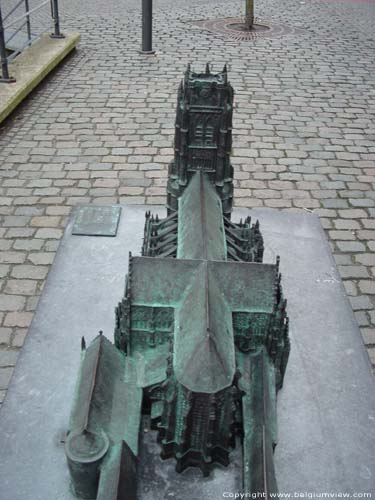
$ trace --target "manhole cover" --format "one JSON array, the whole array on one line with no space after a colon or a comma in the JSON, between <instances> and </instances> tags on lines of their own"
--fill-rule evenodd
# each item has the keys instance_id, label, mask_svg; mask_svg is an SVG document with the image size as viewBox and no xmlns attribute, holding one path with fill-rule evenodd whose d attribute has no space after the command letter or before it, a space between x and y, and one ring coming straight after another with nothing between
<instances>
[{"instance_id":1,"label":"manhole cover","mask_svg":"<svg viewBox=\"0 0 375 500\"><path fill-rule=\"evenodd\" d=\"M253 40L259 38L276 38L292 33L296 33L303 32L303 30L285 25L266 21L255 18L254 28L249 32L245 27L243 18L225 18L223 19L195 21L191 23L213 33L220 33L233 39L238 41L249 40Z\"/></svg>"}]
</instances>

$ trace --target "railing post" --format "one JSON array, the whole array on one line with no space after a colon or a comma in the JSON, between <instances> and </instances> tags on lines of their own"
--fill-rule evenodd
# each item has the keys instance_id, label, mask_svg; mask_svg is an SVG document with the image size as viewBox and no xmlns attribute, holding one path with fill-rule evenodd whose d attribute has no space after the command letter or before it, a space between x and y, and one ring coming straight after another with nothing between
<instances>
[{"instance_id":1,"label":"railing post","mask_svg":"<svg viewBox=\"0 0 375 500\"><path fill-rule=\"evenodd\" d=\"M2 82L8 83L12 83L15 82L15 79L9 76L8 65L6 50L4 32L3 22L1 10L1 5L0 7L0 54L2 74L0 80Z\"/></svg>"},{"instance_id":2,"label":"railing post","mask_svg":"<svg viewBox=\"0 0 375 500\"><path fill-rule=\"evenodd\" d=\"M61 33L60 28L59 16L58 5L58 0L51 0L51 11L52 17L54 21L54 33L50 34L51 38L65 38L63 34Z\"/></svg>"},{"instance_id":3,"label":"railing post","mask_svg":"<svg viewBox=\"0 0 375 500\"><path fill-rule=\"evenodd\" d=\"M29 43L30 46L31 44L31 32L30 15L28 14L29 8L29 0L25 0L26 19L27 30L27 34Z\"/></svg>"},{"instance_id":4,"label":"railing post","mask_svg":"<svg viewBox=\"0 0 375 500\"><path fill-rule=\"evenodd\" d=\"M156 52L152 50L152 0L142 0L142 54L153 54Z\"/></svg>"}]
</instances>

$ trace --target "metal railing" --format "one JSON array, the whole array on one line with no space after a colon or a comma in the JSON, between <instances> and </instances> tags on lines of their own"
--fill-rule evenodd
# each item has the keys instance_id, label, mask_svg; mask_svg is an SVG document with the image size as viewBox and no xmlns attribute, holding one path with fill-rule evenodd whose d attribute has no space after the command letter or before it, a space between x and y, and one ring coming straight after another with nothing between
<instances>
[{"instance_id":1,"label":"metal railing","mask_svg":"<svg viewBox=\"0 0 375 500\"><path fill-rule=\"evenodd\" d=\"M9 62L22 52L28 45L29 47L34 40L39 37L32 34L31 25L31 15L46 5L50 3L51 13L51 17L53 21L54 31L50 36L53 38L63 38L60 28L58 4L58 0L45 0L33 8L30 8L30 0L19 0L7 14L3 18L1 7L1 0L0 1L0 47L1 73L0 82L9 83L15 82L15 78L10 76L8 66ZM23 30L26 31L26 37L14 50L8 51L10 42L16 38ZM11 16L16 15L23 7L26 11L11 20ZM10 32L5 31L13 27L15 28Z\"/></svg>"}]
</instances>

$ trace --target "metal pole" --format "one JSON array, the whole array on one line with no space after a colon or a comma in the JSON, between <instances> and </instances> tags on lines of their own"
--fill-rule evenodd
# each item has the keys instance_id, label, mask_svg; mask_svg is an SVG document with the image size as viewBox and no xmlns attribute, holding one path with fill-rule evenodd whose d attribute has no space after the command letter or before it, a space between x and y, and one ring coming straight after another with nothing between
<instances>
[{"instance_id":1,"label":"metal pole","mask_svg":"<svg viewBox=\"0 0 375 500\"><path fill-rule=\"evenodd\" d=\"M27 33L29 44L30 46L31 44L31 32L30 15L28 14L29 10L29 0L25 0L26 19L27 29Z\"/></svg>"},{"instance_id":2,"label":"metal pole","mask_svg":"<svg viewBox=\"0 0 375 500\"><path fill-rule=\"evenodd\" d=\"M5 43L4 32L3 22L1 10L1 5L0 8L0 56L1 62L2 76L0 79L1 82L10 83L15 82L15 79L9 76L8 65L6 49Z\"/></svg>"},{"instance_id":3,"label":"metal pole","mask_svg":"<svg viewBox=\"0 0 375 500\"><path fill-rule=\"evenodd\" d=\"M142 54L153 54L156 52L152 50L152 0L142 0Z\"/></svg>"},{"instance_id":4,"label":"metal pole","mask_svg":"<svg viewBox=\"0 0 375 500\"><path fill-rule=\"evenodd\" d=\"M254 29L253 28L254 20L254 0L246 0L246 12L245 23L248 30Z\"/></svg>"},{"instance_id":5,"label":"metal pole","mask_svg":"<svg viewBox=\"0 0 375 500\"><path fill-rule=\"evenodd\" d=\"M51 38L65 38L63 34L61 33L60 28L59 17L58 4L58 0L51 0L51 12L54 22L54 33L50 34Z\"/></svg>"}]
</instances>

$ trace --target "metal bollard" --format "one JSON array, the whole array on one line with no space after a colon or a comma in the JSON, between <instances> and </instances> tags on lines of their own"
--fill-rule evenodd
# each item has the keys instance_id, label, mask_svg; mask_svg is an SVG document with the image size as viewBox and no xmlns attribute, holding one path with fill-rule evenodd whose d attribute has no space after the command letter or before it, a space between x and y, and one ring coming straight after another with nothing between
<instances>
[{"instance_id":1,"label":"metal bollard","mask_svg":"<svg viewBox=\"0 0 375 500\"><path fill-rule=\"evenodd\" d=\"M152 50L152 0L142 0L142 54L153 54L156 52Z\"/></svg>"},{"instance_id":2,"label":"metal bollard","mask_svg":"<svg viewBox=\"0 0 375 500\"><path fill-rule=\"evenodd\" d=\"M50 35L51 38L65 38L65 36L61 33L60 28L59 16L58 5L58 0L51 0L51 13L54 23L54 31L55 32Z\"/></svg>"}]
</instances>

